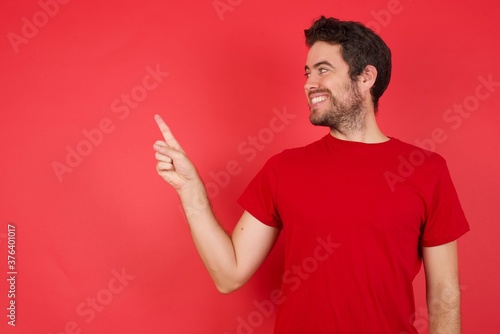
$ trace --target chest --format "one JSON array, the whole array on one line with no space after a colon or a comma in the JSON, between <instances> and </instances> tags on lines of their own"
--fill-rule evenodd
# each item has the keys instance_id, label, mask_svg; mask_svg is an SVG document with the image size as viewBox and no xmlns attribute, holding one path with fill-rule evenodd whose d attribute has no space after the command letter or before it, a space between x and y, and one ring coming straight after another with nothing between
<instances>
[{"instance_id":1,"label":"chest","mask_svg":"<svg viewBox=\"0 0 500 334\"><path fill-rule=\"evenodd\" d=\"M277 208L286 232L290 237L297 236L314 238L319 235L333 235L337 241L346 241L355 238L374 238L382 236L386 238L409 238L418 239L421 227L426 215L426 203L425 196L417 185L410 183L404 184L395 191L388 185L384 173L387 166L371 164L369 160L354 161L350 160L326 160L314 161L310 167L300 164L289 166L289 170L279 178L277 196Z\"/></svg>"}]
</instances>

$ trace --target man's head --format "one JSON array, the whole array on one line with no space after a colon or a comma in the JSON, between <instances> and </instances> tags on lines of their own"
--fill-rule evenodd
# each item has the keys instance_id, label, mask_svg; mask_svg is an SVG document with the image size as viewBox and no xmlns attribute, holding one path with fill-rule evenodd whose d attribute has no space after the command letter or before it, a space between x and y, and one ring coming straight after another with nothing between
<instances>
[{"instance_id":1,"label":"man's head","mask_svg":"<svg viewBox=\"0 0 500 334\"><path fill-rule=\"evenodd\" d=\"M378 101L389 84L391 72L391 54L390 50L380 37L360 23L347 21L340 21L334 18L320 17L309 29L305 30L306 44L310 49L308 55L306 70L307 81L305 87L312 111L311 120L314 124L332 126L327 124L325 118L331 117L333 114L318 113L314 115L315 111L321 110L321 103L313 103L324 98L330 98L330 109L340 117L346 117L345 112L354 111L358 113L357 118L362 117L368 107L363 95L369 96L368 103L372 104L375 112L378 108ZM314 101L310 98L317 96ZM325 95L317 95L323 92Z\"/></svg>"}]
</instances>

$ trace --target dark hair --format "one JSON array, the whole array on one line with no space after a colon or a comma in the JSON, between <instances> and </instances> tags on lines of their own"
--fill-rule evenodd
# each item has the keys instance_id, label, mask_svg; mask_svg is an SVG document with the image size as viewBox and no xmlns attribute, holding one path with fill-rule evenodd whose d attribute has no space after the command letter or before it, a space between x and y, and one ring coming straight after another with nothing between
<instances>
[{"instance_id":1,"label":"dark hair","mask_svg":"<svg viewBox=\"0 0 500 334\"><path fill-rule=\"evenodd\" d=\"M335 18L327 18L323 16L315 21L311 27L305 31L306 44L309 48L316 42L321 41L340 46L341 52L343 58L349 66L349 73L351 80L356 80L356 77L362 73L367 65L373 65L377 70L377 75L376 80L370 91L376 112L378 108L378 101L385 91L390 81L391 73L391 52L389 48L381 38L369 28L365 27L362 23L350 21L341 21Z\"/></svg>"}]
</instances>

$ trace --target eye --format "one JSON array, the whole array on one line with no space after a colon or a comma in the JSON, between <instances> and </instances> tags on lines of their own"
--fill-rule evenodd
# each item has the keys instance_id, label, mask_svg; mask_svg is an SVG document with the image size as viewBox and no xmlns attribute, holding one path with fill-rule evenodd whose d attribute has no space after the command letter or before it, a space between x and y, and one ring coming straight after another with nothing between
<instances>
[{"instance_id":1,"label":"eye","mask_svg":"<svg viewBox=\"0 0 500 334\"><path fill-rule=\"evenodd\" d=\"M323 74L327 72L328 70L328 69L321 67L319 69L318 67L318 72L321 74Z\"/></svg>"},{"instance_id":2,"label":"eye","mask_svg":"<svg viewBox=\"0 0 500 334\"><path fill-rule=\"evenodd\" d=\"M304 72L304 76L307 78L309 78L311 73L310 72L306 72L305 74Z\"/></svg>"}]
</instances>

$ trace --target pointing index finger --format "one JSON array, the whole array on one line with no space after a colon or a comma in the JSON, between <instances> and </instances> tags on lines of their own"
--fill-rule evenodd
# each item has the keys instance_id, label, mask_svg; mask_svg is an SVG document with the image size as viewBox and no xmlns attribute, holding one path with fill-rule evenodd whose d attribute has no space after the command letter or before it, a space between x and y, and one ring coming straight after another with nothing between
<instances>
[{"instance_id":1,"label":"pointing index finger","mask_svg":"<svg viewBox=\"0 0 500 334\"><path fill-rule=\"evenodd\" d=\"M177 150L181 150L182 152L182 148L173 135L170 129L160 116L157 113L154 117L156 122L158 126L161 131L166 143L172 148Z\"/></svg>"}]
</instances>

